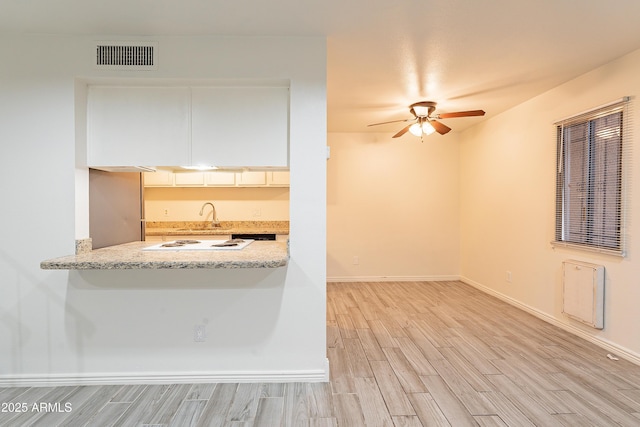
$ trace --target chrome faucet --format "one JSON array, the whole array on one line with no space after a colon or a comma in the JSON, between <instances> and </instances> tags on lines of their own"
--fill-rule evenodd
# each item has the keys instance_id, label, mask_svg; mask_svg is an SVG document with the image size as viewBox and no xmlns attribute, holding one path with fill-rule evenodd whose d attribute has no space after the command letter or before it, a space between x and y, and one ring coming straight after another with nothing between
<instances>
[{"instance_id":1,"label":"chrome faucet","mask_svg":"<svg viewBox=\"0 0 640 427\"><path fill-rule=\"evenodd\" d=\"M199 214L201 216L202 216L204 212L204 208L209 204L212 208L212 212L213 216L212 221L212 227L220 227L220 221L218 221L215 207L212 202L208 202L204 203Z\"/></svg>"}]
</instances>

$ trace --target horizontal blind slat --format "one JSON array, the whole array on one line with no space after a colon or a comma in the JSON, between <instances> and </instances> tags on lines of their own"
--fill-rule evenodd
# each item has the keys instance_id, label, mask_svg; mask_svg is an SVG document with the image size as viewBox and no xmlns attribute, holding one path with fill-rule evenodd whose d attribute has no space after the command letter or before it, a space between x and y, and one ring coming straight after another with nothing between
<instances>
[{"instance_id":1,"label":"horizontal blind slat","mask_svg":"<svg viewBox=\"0 0 640 427\"><path fill-rule=\"evenodd\" d=\"M610 250L622 251L624 238L622 231L625 214L623 193L629 161L629 144L625 142L629 139L630 127L627 121L630 103L625 101L617 105L611 104L562 121L558 125L557 141L558 145L556 195L556 242L572 243Z\"/></svg>"}]
</instances>

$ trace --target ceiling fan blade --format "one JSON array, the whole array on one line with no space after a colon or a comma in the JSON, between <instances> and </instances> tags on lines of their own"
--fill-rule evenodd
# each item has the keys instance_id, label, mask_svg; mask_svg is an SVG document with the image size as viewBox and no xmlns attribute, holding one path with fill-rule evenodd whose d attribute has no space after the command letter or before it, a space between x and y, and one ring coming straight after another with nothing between
<instances>
[{"instance_id":1,"label":"ceiling fan blade","mask_svg":"<svg viewBox=\"0 0 640 427\"><path fill-rule=\"evenodd\" d=\"M439 134L443 135L449 132L452 129L447 126L435 120L430 120L429 122Z\"/></svg>"},{"instance_id":2,"label":"ceiling fan blade","mask_svg":"<svg viewBox=\"0 0 640 427\"><path fill-rule=\"evenodd\" d=\"M439 119L452 118L463 117L478 116L482 116L486 113L482 110L469 110L471 111L466 111L447 113L438 114L437 117Z\"/></svg>"},{"instance_id":3,"label":"ceiling fan blade","mask_svg":"<svg viewBox=\"0 0 640 427\"><path fill-rule=\"evenodd\" d=\"M402 122L406 122L412 120L416 120L413 118L409 118L411 119L406 119L396 120L378 123L370 124L366 126L368 127L375 126L379 125L395 123Z\"/></svg>"},{"instance_id":4,"label":"ceiling fan blade","mask_svg":"<svg viewBox=\"0 0 640 427\"><path fill-rule=\"evenodd\" d=\"M413 124L410 124L406 126L394 135L392 138L396 138L400 137L406 133L412 125Z\"/></svg>"}]
</instances>

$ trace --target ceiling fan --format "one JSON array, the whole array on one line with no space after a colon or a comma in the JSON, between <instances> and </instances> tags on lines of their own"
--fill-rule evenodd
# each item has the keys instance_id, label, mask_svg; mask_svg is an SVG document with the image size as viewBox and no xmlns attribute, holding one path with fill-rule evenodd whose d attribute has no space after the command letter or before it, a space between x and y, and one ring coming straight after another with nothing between
<instances>
[{"instance_id":1,"label":"ceiling fan","mask_svg":"<svg viewBox=\"0 0 640 427\"><path fill-rule=\"evenodd\" d=\"M400 122L415 122L406 126L394 135L393 139L403 135L408 131L417 136L421 136L424 134L429 135L435 131L442 135L447 133L452 129L436 120L452 118L478 116L482 116L486 113L482 110L475 110L446 113L432 115L436 108L436 103L429 101L423 101L409 105L409 111L415 118L377 123L368 125L367 127Z\"/></svg>"}]
</instances>

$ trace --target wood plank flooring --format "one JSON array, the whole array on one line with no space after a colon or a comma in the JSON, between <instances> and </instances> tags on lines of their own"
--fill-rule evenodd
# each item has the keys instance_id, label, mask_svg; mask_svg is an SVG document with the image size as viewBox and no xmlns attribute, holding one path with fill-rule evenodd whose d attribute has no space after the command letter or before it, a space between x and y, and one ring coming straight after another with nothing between
<instances>
[{"instance_id":1,"label":"wood plank flooring","mask_svg":"<svg viewBox=\"0 0 640 427\"><path fill-rule=\"evenodd\" d=\"M606 358L606 351L460 282L386 282L382 283L329 283L327 287L327 351L331 368L330 383L190 384L23 388L0 388L0 403L6 412L0 412L0 426L263 426L267 427L288 426L396 426L640 426L640 367L621 359L616 361ZM32 405L41 402L62 402L62 407L34 411ZM27 412L19 413L8 404L27 403ZM68 413L63 410L65 402L72 408Z\"/></svg>"}]
</instances>

